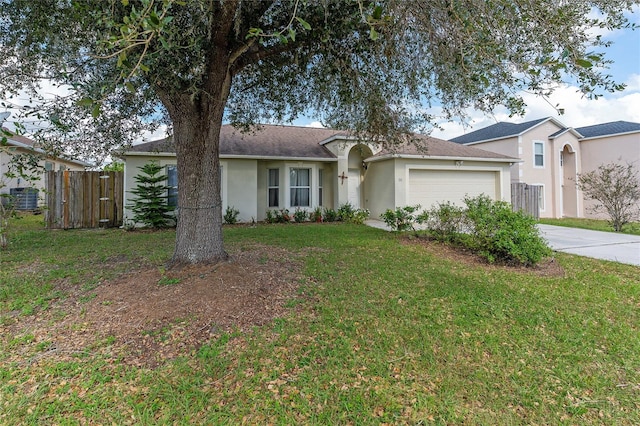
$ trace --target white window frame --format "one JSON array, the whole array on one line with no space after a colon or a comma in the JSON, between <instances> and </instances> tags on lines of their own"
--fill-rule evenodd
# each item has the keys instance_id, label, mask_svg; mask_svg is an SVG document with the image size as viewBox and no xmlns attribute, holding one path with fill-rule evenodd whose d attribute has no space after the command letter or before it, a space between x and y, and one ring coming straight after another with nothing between
<instances>
[{"instance_id":1,"label":"white window frame","mask_svg":"<svg viewBox=\"0 0 640 426\"><path fill-rule=\"evenodd\" d=\"M292 208L311 208L313 205L312 192L313 184L312 186L313 167L309 166L308 167L302 166L297 166L293 167L289 167L288 170L289 171L288 176L288 190L289 196L288 205ZM308 173L308 185L291 185L291 172L294 170L306 170ZM293 205L292 195L291 197L293 191L300 189L306 189L308 194L308 205Z\"/></svg>"},{"instance_id":2,"label":"white window frame","mask_svg":"<svg viewBox=\"0 0 640 426\"><path fill-rule=\"evenodd\" d=\"M322 206L323 204L323 195L324 197L323 190L324 169L320 168L318 171L318 206Z\"/></svg>"},{"instance_id":3,"label":"white window frame","mask_svg":"<svg viewBox=\"0 0 640 426\"><path fill-rule=\"evenodd\" d=\"M177 164L173 163L173 164L165 164L165 174L167 178L166 181L169 188L167 192L167 205L178 207L178 197L179 185L177 171ZM226 189L225 185L227 180L225 175L226 171L226 163L220 162L220 192L222 203L221 208L223 212L226 208ZM175 171L175 185L170 186L169 181L170 169ZM169 202L173 195L175 195L175 204Z\"/></svg>"},{"instance_id":4,"label":"white window frame","mask_svg":"<svg viewBox=\"0 0 640 426\"><path fill-rule=\"evenodd\" d=\"M280 208L281 202L280 168L275 167L273 168L267 168L267 207L271 209L272 208L276 208L274 209ZM270 205L271 200L270 197L271 190L277 190L277 205ZM276 185L270 185L271 181L270 180L271 171L274 170L277 172L276 177Z\"/></svg>"},{"instance_id":5,"label":"white window frame","mask_svg":"<svg viewBox=\"0 0 640 426\"><path fill-rule=\"evenodd\" d=\"M536 168L544 168L545 166L546 160L545 149L545 145L543 141L533 141L533 167ZM536 161L536 157L540 154L542 159L542 164L541 165L537 165ZM536 146L540 145L542 149L542 153L538 154L536 151Z\"/></svg>"}]
</instances>

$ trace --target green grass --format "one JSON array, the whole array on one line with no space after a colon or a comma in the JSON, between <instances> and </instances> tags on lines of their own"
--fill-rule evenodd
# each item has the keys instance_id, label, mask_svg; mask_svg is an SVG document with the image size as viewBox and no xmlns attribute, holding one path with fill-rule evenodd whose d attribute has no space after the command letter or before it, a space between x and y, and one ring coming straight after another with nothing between
<instances>
[{"instance_id":1,"label":"green grass","mask_svg":"<svg viewBox=\"0 0 640 426\"><path fill-rule=\"evenodd\" d=\"M561 254L556 259L566 270L565 278L550 278L503 268L474 266L433 256L425 247L403 243L397 235L362 226L338 224L235 227L224 230L228 246L258 243L285 247L305 257L305 274L312 278L302 291L310 297L299 301L292 313L250 333L223 335L197 351L153 370L125 366L102 355L78 354L63 362L49 362L45 356L37 363L6 361L33 342L35 332L13 337L4 327L0 345L0 424L74 424L95 423L136 424L421 424L640 424L640 270L636 267ZM16 308L48 309L61 282L71 285L99 284L137 264L161 267L172 251L173 232L129 233L120 230L47 232L29 217L20 224L9 251L0 252L0 316L15 315ZM95 268L96 262L108 260L108 268Z\"/></svg>"},{"instance_id":2,"label":"green grass","mask_svg":"<svg viewBox=\"0 0 640 426\"><path fill-rule=\"evenodd\" d=\"M608 232L614 232L613 227L605 220L574 218L551 219L545 218L541 218L539 223L561 226L585 229ZM635 222L623 226L622 233L634 235L640 235L640 222Z\"/></svg>"}]
</instances>

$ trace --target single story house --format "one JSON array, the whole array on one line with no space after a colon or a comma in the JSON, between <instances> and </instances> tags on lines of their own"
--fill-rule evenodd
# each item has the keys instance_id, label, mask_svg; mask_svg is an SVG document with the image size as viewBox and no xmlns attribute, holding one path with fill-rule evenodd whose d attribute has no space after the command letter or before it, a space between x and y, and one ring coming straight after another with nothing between
<instances>
[{"instance_id":1,"label":"single story house","mask_svg":"<svg viewBox=\"0 0 640 426\"><path fill-rule=\"evenodd\" d=\"M274 125L263 125L253 132L245 133L225 124L221 132L220 152L222 205L223 212L228 206L239 210L240 221L265 220L267 210L288 209L292 211L299 208L311 211L317 207L336 209L345 203L370 210L371 218L376 218L388 208L419 204L428 209L435 203L447 201L459 203L466 194L473 196L483 193L496 200L510 201L510 166L519 160L512 157L425 136L418 136L426 147L425 152L412 145L399 147L395 151L385 150L377 144L357 139L346 132L332 129ZM175 148L171 139L162 139L133 146L121 156L125 162L125 205L130 204L131 194L139 168L149 161L156 161L166 169L170 191L169 203L176 203L175 191L181 190L177 181ZM131 211L125 210L125 218L132 218Z\"/></svg>"},{"instance_id":2,"label":"single story house","mask_svg":"<svg viewBox=\"0 0 640 426\"><path fill-rule=\"evenodd\" d=\"M568 127L555 118L548 117L521 123L500 122L452 139L451 141L465 146L482 148L486 150L521 159L511 170L511 181L540 186L540 217L554 218L571 217L595 217L589 210L589 202L575 184L578 175L597 169L601 165L617 162L623 164L634 163L640 168L640 123L618 121L583 127L574 128Z\"/></svg>"},{"instance_id":3,"label":"single story house","mask_svg":"<svg viewBox=\"0 0 640 426\"><path fill-rule=\"evenodd\" d=\"M44 172L52 170L60 170L83 171L92 165L81 161L62 158L49 155L37 146L35 141L23 136L14 134L6 137L6 144L0 145L0 194L8 194L15 197L16 208L20 210L33 210L43 203L39 195L43 193L45 183ZM22 177L7 178L6 174L10 171L10 165L12 157L20 154L36 154L40 159L38 163L41 170L37 173L34 181L27 181ZM2 202L7 202L7 197L2 197ZM0 137L5 136L0 133Z\"/></svg>"}]
</instances>

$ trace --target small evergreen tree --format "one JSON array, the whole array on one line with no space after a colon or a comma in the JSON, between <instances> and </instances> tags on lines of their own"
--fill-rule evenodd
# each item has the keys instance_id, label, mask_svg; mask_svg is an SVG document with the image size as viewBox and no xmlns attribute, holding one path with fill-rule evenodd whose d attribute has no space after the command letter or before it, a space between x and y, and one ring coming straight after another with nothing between
<instances>
[{"instance_id":1,"label":"small evergreen tree","mask_svg":"<svg viewBox=\"0 0 640 426\"><path fill-rule=\"evenodd\" d=\"M137 223L141 223L148 227L156 229L165 228L171 226L175 219L170 213L175 208L167 204L169 187L165 184L167 176L161 173L162 167L156 162L152 161L139 168L142 172L134 177L137 183L137 187L129 192L136 196L133 200L129 199L134 203L126 206L134 212L133 220Z\"/></svg>"}]
</instances>

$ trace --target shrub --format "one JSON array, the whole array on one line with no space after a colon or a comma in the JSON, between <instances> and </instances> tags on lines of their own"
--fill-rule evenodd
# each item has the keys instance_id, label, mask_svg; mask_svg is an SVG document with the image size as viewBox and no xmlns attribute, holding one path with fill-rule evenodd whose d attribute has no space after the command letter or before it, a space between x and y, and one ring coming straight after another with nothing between
<instances>
[{"instance_id":1,"label":"shrub","mask_svg":"<svg viewBox=\"0 0 640 426\"><path fill-rule=\"evenodd\" d=\"M514 212L508 203L500 201L494 201L485 195L481 195L473 198L465 197L464 201L467 207L465 213L469 228L470 238L466 239L466 245L480 254L491 262L498 261L528 265L534 265L547 256L551 255L551 250L540 235L534 218L519 212Z\"/></svg>"},{"instance_id":2,"label":"shrub","mask_svg":"<svg viewBox=\"0 0 640 426\"><path fill-rule=\"evenodd\" d=\"M338 216L338 220L350 223L361 224L368 218L370 214L369 210L365 209L357 209L353 207L350 203L345 203L339 207L337 214Z\"/></svg>"},{"instance_id":3,"label":"shrub","mask_svg":"<svg viewBox=\"0 0 640 426\"><path fill-rule=\"evenodd\" d=\"M316 207L309 215L309 219L314 222L321 222L323 221L323 217L322 208L320 207Z\"/></svg>"},{"instance_id":4,"label":"shrub","mask_svg":"<svg viewBox=\"0 0 640 426\"><path fill-rule=\"evenodd\" d=\"M338 213L333 209L329 208L325 208L323 212L323 221L328 222L334 222L338 220Z\"/></svg>"},{"instance_id":5,"label":"shrub","mask_svg":"<svg viewBox=\"0 0 640 426\"><path fill-rule=\"evenodd\" d=\"M302 209L298 208L295 209L293 216L294 220L296 223L300 223L306 221L308 215L306 211Z\"/></svg>"},{"instance_id":6,"label":"shrub","mask_svg":"<svg viewBox=\"0 0 640 426\"><path fill-rule=\"evenodd\" d=\"M343 204L339 207L337 212L338 216L338 220L347 222L351 220L355 214L356 209L349 203L344 203L346 204Z\"/></svg>"},{"instance_id":7,"label":"shrub","mask_svg":"<svg viewBox=\"0 0 640 426\"><path fill-rule=\"evenodd\" d=\"M291 223L292 217L288 209L282 209L280 210L267 210L265 222L269 223Z\"/></svg>"},{"instance_id":8,"label":"shrub","mask_svg":"<svg viewBox=\"0 0 640 426\"><path fill-rule=\"evenodd\" d=\"M388 208L381 216L382 220L393 230L398 231L406 231L415 230L414 225L416 221L416 217L415 213L420 209L421 205L417 205L413 206L398 207L394 210Z\"/></svg>"},{"instance_id":9,"label":"shrub","mask_svg":"<svg viewBox=\"0 0 640 426\"><path fill-rule=\"evenodd\" d=\"M426 223L429 233L435 238L440 241L456 242L460 239L460 235L465 229L465 217L463 209L449 202L440 203L418 217L422 223Z\"/></svg>"},{"instance_id":10,"label":"shrub","mask_svg":"<svg viewBox=\"0 0 640 426\"><path fill-rule=\"evenodd\" d=\"M235 224L238 222L239 210L235 208L232 206L227 206L223 218L225 223L228 224Z\"/></svg>"},{"instance_id":11,"label":"shrub","mask_svg":"<svg viewBox=\"0 0 640 426\"><path fill-rule=\"evenodd\" d=\"M354 213L352 217L349 222L352 223L358 224L362 224L368 219L370 215L370 211L367 209L357 209Z\"/></svg>"},{"instance_id":12,"label":"shrub","mask_svg":"<svg viewBox=\"0 0 640 426\"><path fill-rule=\"evenodd\" d=\"M276 216L274 211L272 210L267 210L266 213L266 219L265 219L267 223L275 223L276 221Z\"/></svg>"},{"instance_id":13,"label":"shrub","mask_svg":"<svg viewBox=\"0 0 640 426\"><path fill-rule=\"evenodd\" d=\"M282 209L276 212L276 222L281 223L287 223L291 222L292 218L288 209Z\"/></svg>"}]
</instances>

